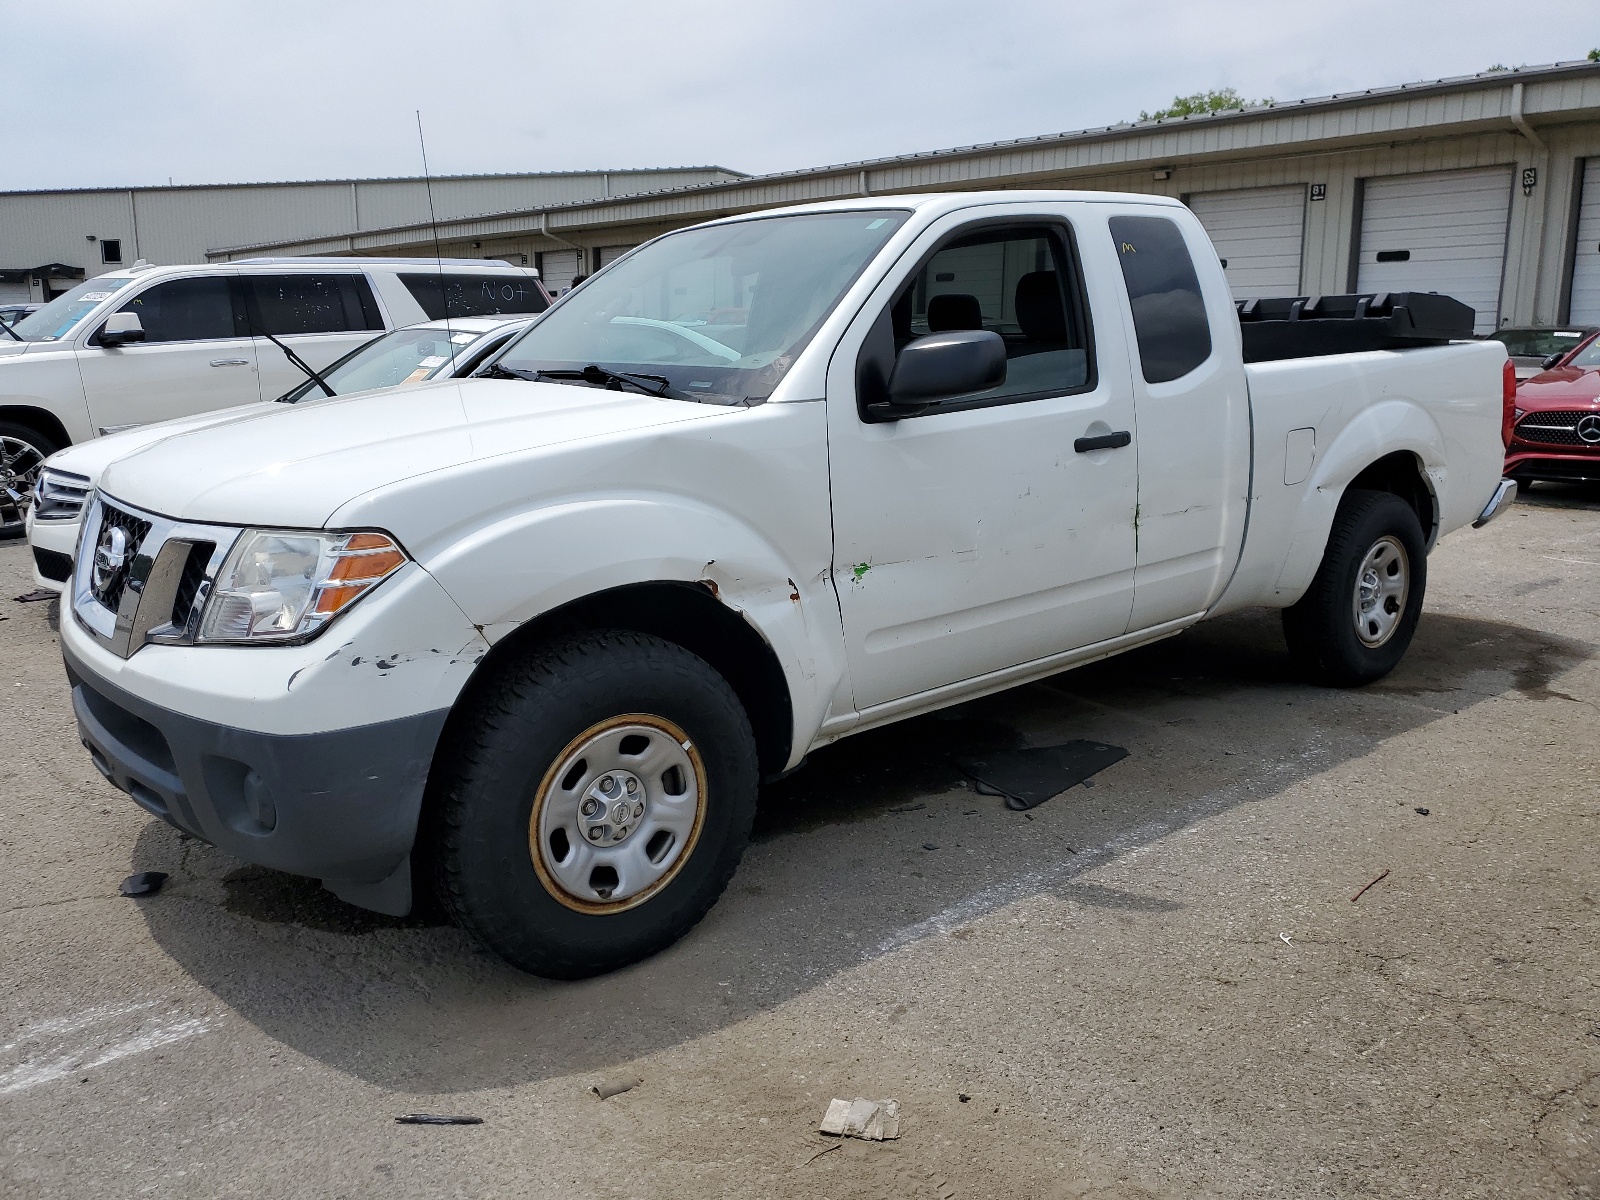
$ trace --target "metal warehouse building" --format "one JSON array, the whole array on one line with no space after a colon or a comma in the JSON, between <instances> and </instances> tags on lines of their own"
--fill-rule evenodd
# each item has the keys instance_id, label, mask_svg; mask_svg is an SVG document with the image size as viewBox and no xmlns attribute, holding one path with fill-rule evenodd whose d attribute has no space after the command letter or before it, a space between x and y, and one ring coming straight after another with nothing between
<instances>
[{"instance_id":1,"label":"metal warehouse building","mask_svg":"<svg viewBox=\"0 0 1600 1200\"><path fill-rule=\"evenodd\" d=\"M799 202L887 193L1004 188L1106 189L1171 195L1186 199L1212 234L1238 297L1407 289L1446 291L1475 306L1480 333L1505 324L1600 321L1600 63L1582 62L1501 71L1201 116L1160 120L808 170L663 188L650 194L555 201L439 221L443 253L457 257L528 255L555 288L659 232L718 216ZM242 240L209 251L213 260L289 254L382 255L432 253L433 226L412 219L330 237Z\"/></svg>"},{"instance_id":2,"label":"metal warehouse building","mask_svg":"<svg viewBox=\"0 0 1600 1200\"><path fill-rule=\"evenodd\" d=\"M142 258L154 264L203 263L211 247L248 242L354 234L429 220L429 196L421 177L268 184L128 188L0 193L0 302L39 302L70 288L74 282ZM709 167L696 168L438 177L432 181L433 210L444 219L488 211L564 204L744 177L735 172Z\"/></svg>"}]
</instances>

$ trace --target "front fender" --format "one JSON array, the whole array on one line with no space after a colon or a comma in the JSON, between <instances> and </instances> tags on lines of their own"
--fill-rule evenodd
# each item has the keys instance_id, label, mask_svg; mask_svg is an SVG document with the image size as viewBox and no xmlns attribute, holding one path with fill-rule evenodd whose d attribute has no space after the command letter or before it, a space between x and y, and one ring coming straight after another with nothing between
<instances>
[{"instance_id":1,"label":"front fender","mask_svg":"<svg viewBox=\"0 0 1600 1200\"><path fill-rule=\"evenodd\" d=\"M773 543L739 518L702 502L665 493L581 498L509 515L469 534L424 564L492 644L539 616L583 597L630 585L655 582L698 583L747 621L772 648L787 680L794 714L795 754L803 753L820 726L845 673L837 604L825 572L788 561Z\"/></svg>"}]
</instances>

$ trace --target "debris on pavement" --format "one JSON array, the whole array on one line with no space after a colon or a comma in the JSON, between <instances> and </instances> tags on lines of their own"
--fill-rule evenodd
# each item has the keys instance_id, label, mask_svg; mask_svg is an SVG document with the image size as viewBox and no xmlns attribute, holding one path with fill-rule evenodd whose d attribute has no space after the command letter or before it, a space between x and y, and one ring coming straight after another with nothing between
<instances>
[{"instance_id":1,"label":"debris on pavement","mask_svg":"<svg viewBox=\"0 0 1600 1200\"><path fill-rule=\"evenodd\" d=\"M15 601L21 603L31 603L51 600L56 598L56 593L52 591L43 589L37 589L31 592L14 597Z\"/></svg>"},{"instance_id":2,"label":"debris on pavement","mask_svg":"<svg viewBox=\"0 0 1600 1200\"><path fill-rule=\"evenodd\" d=\"M169 877L167 873L156 871L141 871L126 877L120 885L119 890L122 895L130 897L138 897L156 894Z\"/></svg>"},{"instance_id":3,"label":"debris on pavement","mask_svg":"<svg viewBox=\"0 0 1600 1200\"><path fill-rule=\"evenodd\" d=\"M873 1101L858 1097L851 1102L836 1098L831 1100L819 1128L820 1133L836 1136L878 1141L899 1139L899 1102L893 1099Z\"/></svg>"},{"instance_id":4,"label":"debris on pavement","mask_svg":"<svg viewBox=\"0 0 1600 1200\"><path fill-rule=\"evenodd\" d=\"M641 1085L643 1081L641 1077L634 1075L623 1075L604 1079L589 1088L591 1093L604 1100L631 1090Z\"/></svg>"},{"instance_id":5,"label":"debris on pavement","mask_svg":"<svg viewBox=\"0 0 1600 1200\"><path fill-rule=\"evenodd\" d=\"M1352 903L1356 902L1363 894L1377 883L1389 875L1390 869L1386 869L1356 892L1351 898Z\"/></svg>"},{"instance_id":6,"label":"debris on pavement","mask_svg":"<svg viewBox=\"0 0 1600 1200\"><path fill-rule=\"evenodd\" d=\"M826 1154L841 1148L843 1142L837 1141L817 1150L796 1164L796 1169L800 1169Z\"/></svg>"},{"instance_id":7,"label":"debris on pavement","mask_svg":"<svg viewBox=\"0 0 1600 1200\"><path fill-rule=\"evenodd\" d=\"M957 1098L960 1103L968 1103L972 1097L968 1094L959 1092Z\"/></svg>"},{"instance_id":8,"label":"debris on pavement","mask_svg":"<svg viewBox=\"0 0 1600 1200\"><path fill-rule=\"evenodd\" d=\"M926 808L926 802L919 802L915 803L892 807L888 811L894 813L906 813L921 810Z\"/></svg>"},{"instance_id":9,"label":"debris on pavement","mask_svg":"<svg viewBox=\"0 0 1600 1200\"><path fill-rule=\"evenodd\" d=\"M476 1125L484 1123L481 1117L466 1115L450 1115L418 1113L396 1115L395 1122L402 1124L427 1125Z\"/></svg>"},{"instance_id":10,"label":"debris on pavement","mask_svg":"<svg viewBox=\"0 0 1600 1200\"><path fill-rule=\"evenodd\" d=\"M1129 756L1126 749L1098 742L1075 740L1063 744L999 752L955 759L956 767L972 779L980 793L1004 797L1008 807L1016 811L1031 809Z\"/></svg>"},{"instance_id":11,"label":"debris on pavement","mask_svg":"<svg viewBox=\"0 0 1600 1200\"><path fill-rule=\"evenodd\" d=\"M1425 816L1430 815L1430 809L1426 807L1416 807L1414 810L1417 814Z\"/></svg>"},{"instance_id":12,"label":"debris on pavement","mask_svg":"<svg viewBox=\"0 0 1600 1200\"><path fill-rule=\"evenodd\" d=\"M921 847L925 850L930 851L939 849L939 845L931 842L924 842Z\"/></svg>"}]
</instances>

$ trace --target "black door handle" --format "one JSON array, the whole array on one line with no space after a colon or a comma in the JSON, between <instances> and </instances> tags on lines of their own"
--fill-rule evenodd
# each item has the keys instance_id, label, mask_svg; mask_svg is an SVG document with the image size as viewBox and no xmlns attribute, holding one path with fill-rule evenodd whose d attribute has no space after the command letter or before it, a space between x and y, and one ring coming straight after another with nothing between
<instances>
[{"instance_id":1,"label":"black door handle","mask_svg":"<svg viewBox=\"0 0 1600 1200\"><path fill-rule=\"evenodd\" d=\"M1099 450L1125 447L1131 443L1131 431L1120 431L1109 434L1077 438L1074 444L1075 452L1084 453Z\"/></svg>"}]
</instances>

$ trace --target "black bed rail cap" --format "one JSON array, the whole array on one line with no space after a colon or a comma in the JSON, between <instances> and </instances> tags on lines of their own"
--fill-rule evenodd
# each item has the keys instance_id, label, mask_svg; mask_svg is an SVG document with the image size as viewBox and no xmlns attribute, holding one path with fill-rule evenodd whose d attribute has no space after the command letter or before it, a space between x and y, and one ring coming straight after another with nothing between
<instances>
[{"instance_id":1,"label":"black bed rail cap","mask_svg":"<svg viewBox=\"0 0 1600 1200\"><path fill-rule=\"evenodd\" d=\"M1250 362L1380 349L1399 349L1472 338L1476 310L1450 296L1429 292L1376 292L1336 295L1261 298L1237 301L1236 306L1243 336L1245 361Z\"/></svg>"}]
</instances>

